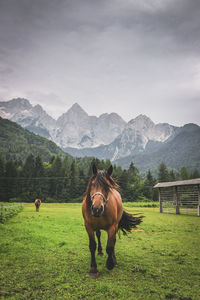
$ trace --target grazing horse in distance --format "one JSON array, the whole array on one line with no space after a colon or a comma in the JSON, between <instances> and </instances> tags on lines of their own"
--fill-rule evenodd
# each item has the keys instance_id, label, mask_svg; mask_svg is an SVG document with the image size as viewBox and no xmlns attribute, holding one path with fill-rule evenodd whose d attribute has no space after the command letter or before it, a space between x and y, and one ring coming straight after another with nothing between
<instances>
[{"instance_id":1,"label":"grazing horse in distance","mask_svg":"<svg viewBox=\"0 0 200 300\"><path fill-rule=\"evenodd\" d=\"M98 273L95 255L96 248L95 231L98 241L98 255L103 255L100 238L101 234L101 229L107 231L108 237L106 249L108 256L106 263L107 268L111 271L117 263L115 253L116 234L120 228L125 234L142 222L143 215L136 217L130 214L126 213L123 209L121 195L117 190L119 187L115 181L111 176L113 169L112 165L106 170L98 170L94 164L93 166L93 174L89 180L87 188L82 205L82 212L87 233L89 237L89 247L91 254L91 264L90 275L95 278L98 278Z\"/></svg>"},{"instance_id":2,"label":"grazing horse in distance","mask_svg":"<svg viewBox=\"0 0 200 300\"><path fill-rule=\"evenodd\" d=\"M34 203L35 203L37 213L38 211L39 213L39 208L41 204L41 200L40 199L36 199Z\"/></svg>"}]
</instances>

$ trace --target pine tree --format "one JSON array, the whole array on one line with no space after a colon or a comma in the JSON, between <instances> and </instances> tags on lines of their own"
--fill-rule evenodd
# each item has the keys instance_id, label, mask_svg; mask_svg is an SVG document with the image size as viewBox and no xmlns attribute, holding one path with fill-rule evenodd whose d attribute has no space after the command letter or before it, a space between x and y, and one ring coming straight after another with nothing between
<instances>
[{"instance_id":1,"label":"pine tree","mask_svg":"<svg viewBox=\"0 0 200 300\"><path fill-rule=\"evenodd\" d=\"M153 200L154 196L154 191L153 187L155 184L155 180L152 175L150 170L148 170L146 177L145 181L144 179L143 188L143 195L147 198Z\"/></svg>"},{"instance_id":2,"label":"pine tree","mask_svg":"<svg viewBox=\"0 0 200 300\"><path fill-rule=\"evenodd\" d=\"M200 174L198 170L196 168L191 174L190 178L192 179L199 178L200 178Z\"/></svg>"},{"instance_id":3,"label":"pine tree","mask_svg":"<svg viewBox=\"0 0 200 300\"><path fill-rule=\"evenodd\" d=\"M138 168L136 167L135 166L133 162L132 161L127 172L128 174L128 182L126 194L126 199L127 197L128 201L138 201L140 197L142 194L142 184L140 174Z\"/></svg>"},{"instance_id":4,"label":"pine tree","mask_svg":"<svg viewBox=\"0 0 200 300\"><path fill-rule=\"evenodd\" d=\"M5 176L5 162L4 158L0 155L0 188L1 186L0 191L0 201L5 201L6 197L5 192L6 181Z\"/></svg>"},{"instance_id":5,"label":"pine tree","mask_svg":"<svg viewBox=\"0 0 200 300\"><path fill-rule=\"evenodd\" d=\"M11 158L11 160L7 161L5 165L5 175L6 179L5 186L5 200L8 201L12 198L17 196L17 184L16 180L17 176L17 170L14 162Z\"/></svg>"},{"instance_id":6,"label":"pine tree","mask_svg":"<svg viewBox=\"0 0 200 300\"><path fill-rule=\"evenodd\" d=\"M88 176L89 169L90 169L86 162L84 162L82 166L79 166L79 187L80 195L83 196L83 195L86 190L88 182L88 180L90 176Z\"/></svg>"},{"instance_id":7,"label":"pine tree","mask_svg":"<svg viewBox=\"0 0 200 300\"><path fill-rule=\"evenodd\" d=\"M70 199L70 195L71 179L71 163L68 157L65 157L62 165L63 169L64 181L63 188L61 196L61 201L64 202L68 202Z\"/></svg>"},{"instance_id":8,"label":"pine tree","mask_svg":"<svg viewBox=\"0 0 200 300\"><path fill-rule=\"evenodd\" d=\"M47 191L48 189L46 179L45 181L43 177L44 175L44 167L40 155L37 155L35 159L35 165L34 176L35 178L33 182L34 183L34 187L36 198L42 199L43 202L46 197Z\"/></svg>"},{"instance_id":9,"label":"pine tree","mask_svg":"<svg viewBox=\"0 0 200 300\"><path fill-rule=\"evenodd\" d=\"M22 196L22 200L26 202L33 202L37 196L35 189L34 176L35 178L35 160L33 155L31 154L29 154L22 168L20 176L22 177L20 181L21 187L22 193L21 191Z\"/></svg>"},{"instance_id":10,"label":"pine tree","mask_svg":"<svg viewBox=\"0 0 200 300\"><path fill-rule=\"evenodd\" d=\"M176 176L173 170L170 170L169 175L169 181L175 181L176 180Z\"/></svg>"},{"instance_id":11,"label":"pine tree","mask_svg":"<svg viewBox=\"0 0 200 300\"><path fill-rule=\"evenodd\" d=\"M148 183L151 184L149 185L153 187L155 184L155 180L150 170L148 170L146 178L148 181Z\"/></svg>"},{"instance_id":12,"label":"pine tree","mask_svg":"<svg viewBox=\"0 0 200 300\"><path fill-rule=\"evenodd\" d=\"M64 172L63 171L61 158L58 156L57 155L53 161L51 169L51 172L53 177L62 177Z\"/></svg>"},{"instance_id":13,"label":"pine tree","mask_svg":"<svg viewBox=\"0 0 200 300\"><path fill-rule=\"evenodd\" d=\"M30 178L35 176L35 160L33 154L30 154L26 159L26 160L22 169L21 176L25 178Z\"/></svg>"},{"instance_id":14,"label":"pine tree","mask_svg":"<svg viewBox=\"0 0 200 300\"><path fill-rule=\"evenodd\" d=\"M190 175L186 167L184 166L182 166L180 172L180 176L182 180L188 180L190 177Z\"/></svg>"},{"instance_id":15,"label":"pine tree","mask_svg":"<svg viewBox=\"0 0 200 300\"><path fill-rule=\"evenodd\" d=\"M53 178L50 189L51 197L55 198L56 201L60 201L61 199L62 192L64 185L64 170L62 165L62 161L60 157L58 156L57 155L53 161L51 168L51 175Z\"/></svg>"},{"instance_id":16,"label":"pine tree","mask_svg":"<svg viewBox=\"0 0 200 300\"><path fill-rule=\"evenodd\" d=\"M139 175L139 171L137 167L136 168L133 162L131 162L131 163L128 170L128 174L129 178L128 180L131 184L132 183L138 179Z\"/></svg>"},{"instance_id":17,"label":"pine tree","mask_svg":"<svg viewBox=\"0 0 200 300\"><path fill-rule=\"evenodd\" d=\"M79 173L77 164L76 160L73 160L72 164L71 165L71 193L70 192L71 199L78 198L76 197L80 196L79 189L78 191L79 185Z\"/></svg>"},{"instance_id":18,"label":"pine tree","mask_svg":"<svg viewBox=\"0 0 200 300\"><path fill-rule=\"evenodd\" d=\"M169 176L167 168L165 164L163 163L161 163L159 167L158 181L161 182L165 182L169 181Z\"/></svg>"},{"instance_id":19,"label":"pine tree","mask_svg":"<svg viewBox=\"0 0 200 300\"><path fill-rule=\"evenodd\" d=\"M5 161L1 155L0 156L0 178L5 176Z\"/></svg>"},{"instance_id":20,"label":"pine tree","mask_svg":"<svg viewBox=\"0 0 200 300\"><path fill-rule=\"evenodd\" d=\"M40 155L37 155L35 159L35 170L34 174L35 172L35 177L43 177L44 175L44 168L41 157Z\"/></svg>"}]
</instances>

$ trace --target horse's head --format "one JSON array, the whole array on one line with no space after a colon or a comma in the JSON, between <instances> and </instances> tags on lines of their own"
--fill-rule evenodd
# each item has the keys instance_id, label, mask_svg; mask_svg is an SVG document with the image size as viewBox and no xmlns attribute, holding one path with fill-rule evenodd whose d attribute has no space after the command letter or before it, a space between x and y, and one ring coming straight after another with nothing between
<instances>
[{"instance_id":1,"label":"horse's head","mask_svg":"<svg viewBox=\"0 0 200 300\"><path fill-rule=\"evenodd\" d=\"M113 169L112 164L106 171L104 170L97 170L96 166L94 164L92 168L93 170L93 175L90 181L89 195L91 203L91 211L92 215L96 217L100 217L103 214L105 205L109 199L109 191L112 186L112 178L110 177L112 173Z\"/></svg>"}]
</instances>

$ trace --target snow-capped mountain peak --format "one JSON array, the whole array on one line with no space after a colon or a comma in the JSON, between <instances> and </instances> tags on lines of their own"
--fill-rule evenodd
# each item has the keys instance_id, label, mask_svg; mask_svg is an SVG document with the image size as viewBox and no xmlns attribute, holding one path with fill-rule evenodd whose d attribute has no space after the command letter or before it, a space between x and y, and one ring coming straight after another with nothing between
<instances>
[{"instance_id":1,"label":"snow-capped mountain peak","mask_svg":"<svg viewBox=\"0 0 200 300\"><path fill-rule=\"evenodd\" d=\"M91 149L100 147L102 156L102 147L104 147L105 158L109 158L116 159L144 151L150 142L164 142L175 134L176 127L166 124L155 124L149 117L141 114L127 123L117 114L113 112L101 114L99 117L95 116L89 116L79 104L75 103L56 120L49 116L39 103L33 107L27 99L17 98L6 102L0 102L0 116L7 118L18 123L23 127L35 133L52 140L66 151L72 150L71 154L73 155L73 147L78 151L82 149L86 150L90 148L88 155L91 155ZM86 156L88 153L84 152Z\"/></svg>"},{"instance_id":2,"label":"snow-capped mountain peak","mask_svg":"<svg viewBox=\"0 0 200 300\"><path fill-rule=\"evenodd\" d=\"M0 112L3 118L4 113L6 115L7 113L8 117L8 118L12 118L12 116L20 111L30 110L32 107L32 106L28 100L23 98L15 98L9 101L1 102L0 103Z\"/></svg>"},{"instance_id":3,"label":"snow-capped mountain peak","mask_svg":"<svg viewBox=\"0 0 200 300\"><path fill-rule=\"evenodd\" d=\"M82 113L87 114L83 109L78 103L74 103L68 111L68 112L71 111L78 113Z\"/></svg>"},{"instance_id":4,"label":"snow-capped mountain peak","mask_svg":"<svg viewBox=\"0 0 200 300\"><path fill-rule=\"evenodd\" d=\"M153 127L155 125L153 121L148 117L145 115L140 114L140 115L133 119L128 122L127 126L131 128L133 128L139 130L140 130Z\"/></svg>"},{"instance_id":5,"label":"snow-capped mountain peak","mask_svg":"<svg viewBox=\"0 0 200 300\"><path fill-rule=\"evenodd\" d=\"M95 116L89 116L82 108L79 104L75 103L68 111L58 118L57 123L58 131L57 129L56 138L57 142L60 141L59 143L63 148L70 147L82 148L89 147L94 147L98 146L102 144L107 144L115 139L122 131L126 123L116 114L102 114L99 118Z\"/></svg>"}]
</instances>

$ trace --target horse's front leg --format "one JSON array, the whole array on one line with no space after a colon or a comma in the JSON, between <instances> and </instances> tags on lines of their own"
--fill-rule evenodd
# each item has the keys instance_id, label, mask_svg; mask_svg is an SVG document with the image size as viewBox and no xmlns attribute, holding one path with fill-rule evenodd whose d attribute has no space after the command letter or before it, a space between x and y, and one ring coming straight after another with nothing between
<instances>
[{"instance_id":1,"label":"horse's front leg","mask_svg":"<svg viewBox=\"0 0 200 300\"><path fill-rule=\"evenodd\" d=\"M114 225L112 226L111 226L107 232L108 232L108 239L107 244L106 251L108 255L108 256L107 260L106 265L109 270L112 270L116 264L116 261L114 249L116 240L116 229Z\"/></svg>"},{"instance_id":2,"label":"horse's front leg","mask_svg":"<svg viewBox=\"0 0 200 300\"><path fill-rule=\"evenodd\" d=\"M103 256L102 248L101 243L100 236L101 238L101 232L102 231L98 230L97 229L96 234L98 241L98 255Z\"/></svg>"},{"instance_id":3,"label":"horse's front leg","mask_svg":"<svg viewBox=\"0 0 200 300\"><path fill-rule=\"evenodd\" d=\"M97 267L95 255L96 248L96 244L94 232L90 227L86 225L86 229L89 237L89 247L91 254L91 264L90 273L93 277L97 277L98 276L98 272Z\"/></svg>"}]
</instances>

